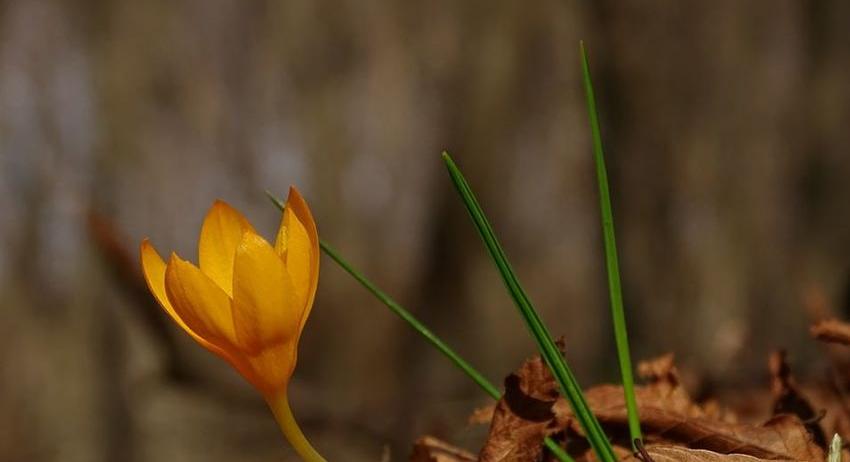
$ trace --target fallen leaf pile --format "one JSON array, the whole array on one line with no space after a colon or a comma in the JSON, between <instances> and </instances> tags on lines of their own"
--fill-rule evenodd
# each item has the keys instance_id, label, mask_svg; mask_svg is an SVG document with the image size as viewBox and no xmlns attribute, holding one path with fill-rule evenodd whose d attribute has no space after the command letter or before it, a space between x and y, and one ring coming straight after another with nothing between
<instances>
[{"instance_id":1,"label":"fallen leaf pile","mask_svg":"<svg viewBox=\"0 0 850 462\"><path fill-rule=\"evenodd\" d=\"M644 456L631 454L623 386L603 384L585 390L586 401L609 437L620 460L650 462L688 461L692 462L825 461L828 441L836 433L846 440L850 439L850 406L844 389L846 380L837 372L829 384L800 384L792 374L784 351L776 351L768 357L769 393L759 392L760 396L769 396L761 420L745 419L714 401L695 402L682 384L671 353L639 364L638 373L644 382L635 389L646 452ZM505 379L505 393L497 404L476 410L470 418L470 423L489 425L489 434L477 457L429 436L416 442L412 462L546 462L557 460L543 447L543 439L548 436L554 439L578 462L598 460L583 438L583 432L569 405L559 394L559 387L540 357L532 357ZM829 320L814 325L811 330L814 337L825 342L850 346L850 324ZM850 452L843 450L844 460L850 461Z\"/></svg>"}]
</instances>

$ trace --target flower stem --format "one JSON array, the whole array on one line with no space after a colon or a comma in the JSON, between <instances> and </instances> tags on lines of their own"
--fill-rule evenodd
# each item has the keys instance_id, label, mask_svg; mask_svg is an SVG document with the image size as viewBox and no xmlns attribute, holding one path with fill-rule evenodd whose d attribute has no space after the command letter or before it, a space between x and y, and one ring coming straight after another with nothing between
<instances>
[{"instance_id":1,"label":"flower stem","mask_svg":"<svg viewBox=\"0 0 850 462\"><path fill-rule=\"evenodd\" d=\"M319 454L311 445L302 432L295 419L290 408L286 391L273 393L264 396L282 432L295 450L304 461L309 462L326 462L326 459Z\"/></svg>"}]
</instances>

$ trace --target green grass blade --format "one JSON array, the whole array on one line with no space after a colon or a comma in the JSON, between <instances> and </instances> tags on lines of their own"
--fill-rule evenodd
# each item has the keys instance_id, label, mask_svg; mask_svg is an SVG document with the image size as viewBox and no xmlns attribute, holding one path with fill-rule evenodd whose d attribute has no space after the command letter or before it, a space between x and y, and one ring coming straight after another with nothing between
<instances>
[{"instance_id":1,"label":"green grass blade","mask_svg":"<svg viewBox=\"0 0 850 462\"><path fill-rule=\"evenodd\" d=\"M462 199L491 257L496 265L509 292L533 336L544 359L551 370L584 430L588 440L600 460L604 462L616 462L616 457L610 444L597 420L590 410L583 396L581 389L552 338L520 284L491 227L466 180L447 152L443 152L443 158L450 176Z\"/></svg>"},{"instance_id":2,"label":"green grass blade","mask_svg":"<svg viewBox=\"0 0 850 462\"><path fill-rule=\"evenodd\" d=\"M328 256L380 301L427 340L439 351L468 376L484 391L495 400L500 399L501 393L498 388L488 381L485 377L417 319L406 309L400 305L352 266L331 246L321 239L320 246L323 252ZM572 458L564 451L556 441L548 437L544 441L546 447L562 462L575 462ZM267 190L266 192L268 197L279 210L283 211L284 204Z\"/></svg>"},{"instance_id":3,"label":"green grass blade","mask_svg":"<svg viewBox=\"0 0 850 462\"><path fill-rule=\"evenodd\" d=\"M544 444L549 451L562 462L575 462L573 458L554 440L547 436L544 440ZM840 460L837 462L841 462Z\"/></svg>"},{"instance_id":4,"label":"green grass blade","mask_svg":"<svg viewBox=\"0 0 850 462\"><path fill-rule=\"evenodd\" d=\"M612 210L597 110L591 79L588 60L583 41L580 44L584 86L586 95L598 184L601 216L611 309L618 357L624 390L631 441L642 440L642 436L634 388L634 383L632 367L622 295Z\"/></svg>"}]
</instances>

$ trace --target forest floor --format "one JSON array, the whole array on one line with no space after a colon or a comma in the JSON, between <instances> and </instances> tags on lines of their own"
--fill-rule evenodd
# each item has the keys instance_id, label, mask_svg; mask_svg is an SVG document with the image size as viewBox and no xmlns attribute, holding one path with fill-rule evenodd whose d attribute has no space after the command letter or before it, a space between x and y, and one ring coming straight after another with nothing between
<instances>
[{"instance_id":1,"label":"forest floor","mask_svg":"<svg viewBox=\"0 0 850 462\"><path fill-rule=\"evenodd\" d=\"M644 382L635 389L645 446L643 451L634 451L630 442L623 386L604 384L585 389L586 401L613 444L618 459L648 462L682 461L701 462L756 462L764 460L826 461L834 435L850 436L850 335L850 324L835 320L826 320L811 326L811 334L824 344L824 351L830 360L831 372L825 380L800 382L793 376L784 351L773 352L768 359L769 381L762 388L713 390L706 398L695 399L686 390L671 354L640 362L636 370ZM599 460L584 438L584 433L567 401L560 395L557 383L540 357L535 355L505 379L505 393L497 404L472 411L469 423L489 426L489 434L478 455L430 436L424 436L415 443L411 462L463 462L558 461L542 444L545 437L553 438L578 462ZM850 460L850 452L843 446L840 460Z\"/></svg>"}]
</instances>

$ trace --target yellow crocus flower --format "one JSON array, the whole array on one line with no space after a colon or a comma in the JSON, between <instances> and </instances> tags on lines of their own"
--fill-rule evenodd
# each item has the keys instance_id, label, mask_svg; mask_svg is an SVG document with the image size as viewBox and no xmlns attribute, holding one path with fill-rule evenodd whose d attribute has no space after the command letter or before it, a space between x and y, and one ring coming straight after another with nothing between
<instances>
[{"instance_id":1,"label":"yellow crocus flower","mask_svg":"<svg viewBox=\"0 0 850 462\"><path fill-rule=\"evenodd\" d=\"M263 394L284 434L305 461L325 461L308 442L295 422L288 403L287 387L296 364L298 340L312 307L318 280L320 252L316 226L309 208L297 190L291 187L274 246L261 237L242 214L222 201L216 201L208 212L202 226L199 243L199 267L172 253L166 264L146 238L141 244L141 263L149 289L167 314L201 346L224 359Z\"/></svg>"}]
</instances>

